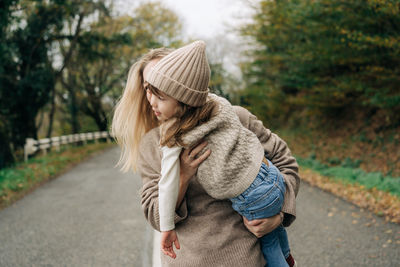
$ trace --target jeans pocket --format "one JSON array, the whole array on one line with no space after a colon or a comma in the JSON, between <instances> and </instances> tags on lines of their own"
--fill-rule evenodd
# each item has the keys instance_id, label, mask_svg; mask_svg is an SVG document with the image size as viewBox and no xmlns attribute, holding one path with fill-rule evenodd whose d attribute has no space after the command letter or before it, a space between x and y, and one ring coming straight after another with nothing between
<instances>
[{"instance_id":1,"label":"jeans pocket","mask_svg":"<svg viewBox=\"0 0 400 267\"><path fill-rule=\"evenodd\" d=\"M249 214L251 214L252 217L256 219L267 218L275 215L279 213L281 209L283 203L283 199L281 198L280 194L269 194L251 204L247 205L246 209Z\"/></svg>"}]
</instances>

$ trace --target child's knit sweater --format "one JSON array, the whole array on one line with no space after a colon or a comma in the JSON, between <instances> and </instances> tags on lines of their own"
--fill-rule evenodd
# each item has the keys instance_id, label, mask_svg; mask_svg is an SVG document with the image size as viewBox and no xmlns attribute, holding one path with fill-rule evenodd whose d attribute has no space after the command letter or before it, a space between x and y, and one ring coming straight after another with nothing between
<instances>
[{"instance_id":1,"label":"child's knit sweater","mask_svg":"<svg viewBox=\"0 0 400 267\"><path fill-rule=\"evenodd\" d=\"M260 142L254 133L243 127L232 106L226 99L217 96L213 94L209 94L209 100L217 102L217 109L209 121L204 123L182 136L182 140L186 147L191 147L203 139L207 140L208 146L212 152L208 158L199 166L197 176L199 182L209 195L217 199L227 199L232 198L240 194L246 190L254 180L259 171L264 154L264 150ZM161 226L161 230L165 231L173 229L173 225L175 206L179 184L179 155L182 148L174 147L172 148L162 147L163 156L161 170L162 177L159 183L159 198ZM167 127L160 127L162 136Z\"/></svg>"},{"instance_id":2,"label":"child's knit sweater","mask_svg":"<svg viewBox=\"0 0 400 267\"><path fill-rule=\"evenodd\" d=\"M191 147L204 137L208 142L208 146L212 152L208 159L201 164L198 169L198 175L199 181L209 195L217 199L226 199L234 197L242 193L253 182L259 171L264 154L263 147L255 134L242 125L232 106L226 99L210 93L209 99L218 102L218 112L207 122L202 124L183 136L182 141L189 147Z\"/></svg>"}]
</instances>

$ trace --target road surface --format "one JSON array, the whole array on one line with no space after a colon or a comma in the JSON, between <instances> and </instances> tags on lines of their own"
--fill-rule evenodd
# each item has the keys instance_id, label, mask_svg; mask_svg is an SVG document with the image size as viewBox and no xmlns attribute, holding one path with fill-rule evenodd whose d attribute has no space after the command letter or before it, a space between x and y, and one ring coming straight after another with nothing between
<instances>
[{"instance_id":1,"label":"road surface","mask_svg":"<svg viewBox=\"0 0 400 267\"><path fill-rule=\"evenodd\" d=\"M153 244L157 242L150 227L146 223L141 212L139 199L140 177L132 174L123 174L114 166L119 156L119 148L112 148L104 153L88 160L72 169L67 173L47 183L11 206L0 212L0 266L123 266L146 267L159 265L157 260L152 259L158 255L158 249L153 250ZM288 230L291 248L299 267L326 266L399 266L400 258L400 226L388 223L377 217L331 195L302 183L298 198L297 219Z\"/></svg>"}]
</instances>

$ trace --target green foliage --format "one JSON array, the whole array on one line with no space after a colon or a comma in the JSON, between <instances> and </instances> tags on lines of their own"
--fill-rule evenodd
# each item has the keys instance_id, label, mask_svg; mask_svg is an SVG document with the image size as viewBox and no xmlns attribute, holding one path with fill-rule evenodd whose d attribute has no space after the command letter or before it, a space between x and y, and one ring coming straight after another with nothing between
<instances>
[{"instance_id":1,"label":"green foliage","mask_svg":"<svg viewBox=\"0 0 400 267\"><path fill-rule=\"evenodd\" d=\"M229 95L225 92L228 92L230 88L226 88L230 83L233 79L226 71L223 67L222 63L213 63L215 64L210 63L211 73L210 82L209 86L211 92L223 97L224 97L230 100Z\"/></svg>"},{"instance_id":2,"label":"green foliage","mask_svg":"<svg viewBox=\"0 0 400 267\"><path fill-rule=\"evenodd\" d=\"M103 131L108 129L108 124L113 105L119 98L127 77L128 70L137 59L151 48L163 46L169 46L179 43L179 38L181 31L181 25L176 14L163 6L158 2L140 4L134 11L132 16L125 15L120 17L102 16L90 25L90 30L82 34L78 39L77 46L71 64L67 65L67 70L62 77L61 100L64 104L61 108L66 111L63 115L67 122L72 125L72 132L79 132L84 129L88 129L86 117L90 117L95 123L98 130Z\"/></svg>"},{"instance_id":3,"label":"green foliage","mask_svg":"<svg viewBox=\"0 0 400 267\"><path fill-rule=\"evenodd\" d=\"M7 52L3 57L0 78L0 98L1 114L8 120L11 130L12 142L17 148L24 144L26 135L36 137L36 131L34 119L38 111L49 100L49 93L54 85L54 77L47 53L50 45L48 41L50 31L54 28L60 28L62 25L58 11L50 8L45 4L35 3L34 12L27 14L25 27L17 27L4 41L8 47Z\"/></svg>"},{"instance_id":4,"label":"green foliage","mask_svg":"<svg viewBox=\"0 0 400 267\"><path fill-rule=\"evenodd\" d=\"M141 55L150 48L164 46L174 46L180 43L181 25L176 14L163 6L158 2L144 3L135 8L133 16L113 17L112 2L104 0L93 1L85 0L50 0L46 1L6 0L0 3L0 117L1 121L0 128L1 145L0 160L0 169L14 162L15 151L21 150L27 137L37 138L38 126L36 120L40 112L49 116L49 120L44 120L48 125L47 136L51 135L54 114L57 109L61 114L61 127L75 133L82 128L92 128L93 124L81 126L85 121L86 117L90 117L100 131L108 129L108 120L114 104L120 95L130 66ZM69 122L70 127L64 125Z\"/></svg>"},{"instance_id":5,"label":"green foliage","mask_svg":"<svg viewBox=\"0 0 400 267\"><path fill-rule=\"evenodd\" d=\"M76 42L76 37L79 36L81 23L83 18L103 8L102 1L51 0L47 1L21 1L2 1L1 15L0 70L0 118L5 121L0 130L3 131L0 135L5 136L8 143L9 149L1 150L0 163L0 168L12 162L13 152L22 148L27 137L37 138L37 132L36 117L38 113L53 97L57 80L70 57L71 53L67 53L65 58L58 57L56 61L53 57L57 52L57 42L72 43ZM77 29L73 35L64 34L66 21L74 21ZM60 68L55 68L55 64L59 66L60 62L65 65Z\"/></svg>"},{"instance_id":6,"label":"green foliage","mask_svg":"<svg viewBox=\"0 0 400 267\"><path fill-rule=\"evenodd\" d=\"M134 15L128 19L130 28L130 32L135 42L133 45L146 50L150 48L154 48L162 46L171 47L180 45L182 37L181 35L182 25L179 18L175 12L165 7L158 1L153 2L143 3L134 10Z\"/></svg>"},{"instance_id":7,"label":"green foliage","mask_svg":"<svg viewBox=\"0 0 400 267\"><path fill-rule=\"evenodd\" d=\"M330 177L334 179L340 180L351 183L356 183L365 186L367 189L376 188L383 191L389 192L395 195L400 196L400 177L383 176L381 172L375 172L367 173L362 170L358 168L359 162L354 162L347 158L341 165L343 166L337 166L331 167L321 163L317 160L312 158L306 158L296 157L299 165L316 171L322 175Z\"/></svg>"},{"instance_id":8,"label":"green foliage","mask_svg":"<svg viewBox=\"0 0 400 267\"><path fill-rule=\"evenodd\" d=\"M360 165L362 161L360 160L352 160L352 159L348 157L341 163L341 167L342 166L346 168L358 168Z\"/></svg>"},{"instance_id":9,"label":"green foliage","mask_svg":"<svg viewBox=\"0 0 400 267\"><path fill-rule=\"evenodd\" d=\"M336 1L326 0L301 0L291 1L287 0L275 1L263 0L254 14L254 22L242 29L243 35L252 37L256 43L256 50L250 54L254 60L243 66L249 86L244 95L245 100L259 113L263 110L272 118L287 118L282 114L293 114L300 109L307 109L324 114L333 113L340 117L340 111L354 108L365 111L382 109L386 111L393 126L400 123L400 46L400 2L396 0L340 0ZM260 97L266 101L259 101Z\"/></svg>"}]
</instances>

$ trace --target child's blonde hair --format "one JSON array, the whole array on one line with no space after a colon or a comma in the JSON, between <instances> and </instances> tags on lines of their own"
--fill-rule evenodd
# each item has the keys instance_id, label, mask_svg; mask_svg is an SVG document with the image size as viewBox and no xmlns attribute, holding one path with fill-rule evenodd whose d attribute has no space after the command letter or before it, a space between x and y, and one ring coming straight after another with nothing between
<instances>
[{"instance_id":1,"label":"child's blonde hair","mask_svg":"<svg viewBox=\"0 0 400 267\"><path fill-rule=\"evenodd\" d=\"M217 105L216 101L208 100L204 105L196 107L190 106L179 101L180 108L178 114L175 114L175 116L162 125L161 136L160 145L165 146L172 147L178 145L184 147L188 146L182 140L182 136L186 133L190 131L201 124L210 120L216 110ZM160 90L153 86L149 84L147 88L153 94L160 96Z\"/></svg>"},{"instance_id":2,"label":"child's blonde hair","mask_svg":"<svg viewBox=\"0 0 400 267\"><path fill-rule=\"evenodd\" d=\"M150 61L161 58L169 54L173 50L166 48L157 48L150 51L142 57L139 61L132 65L129 71L127 82L121 98L116 106L111 127L111 131L118 144L120 145L122 150L120 158L117 165L121 166L121 170L124 172L131 170L136 171L137 167L137 162L139 150L139 145L142 137L149 131L158 125L158 121L151 107L146 98L146 93L143 84L143 70Z\"/></svg>"}]
</instances>

